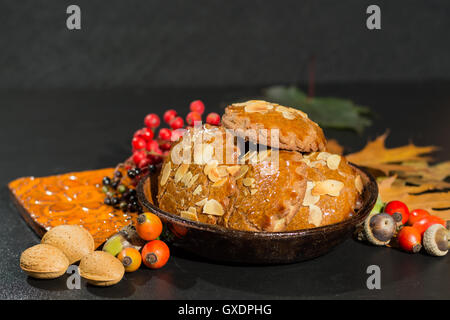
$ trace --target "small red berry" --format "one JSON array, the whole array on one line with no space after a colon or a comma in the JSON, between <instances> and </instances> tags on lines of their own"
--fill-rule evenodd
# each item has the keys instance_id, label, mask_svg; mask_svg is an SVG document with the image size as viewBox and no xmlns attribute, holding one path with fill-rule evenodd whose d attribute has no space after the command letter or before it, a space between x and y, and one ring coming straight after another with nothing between
<instances>
[{"instance_id":1,"label":"small red berry","mask_svg":"<svg viewBox=\"0 0 450 320\"><path fill-rule=\"evenodd\" d=\"M192 112L196 112L201 115L204 113L205 108L204 103L200 100L195 100L190 103L190 109Z\"/></svg>"},{"instance_id":2,"label":"small red berry","mask_svg":"<svg viewBox=\"0 0 450 320\"><path fill-rule=\"evenodd\" d=\"M198 113L194 111L191 111L186 117L186 121L189 126L191 126L195 125L196 122L200 122L201 124L201 115Z\"/></svg>"},{"instance_id":3,"label":"small red berry","mask_svg":"<svg viewBox=\"0 0 450 320\"><path fill-rule=\"evenodd\" d=\"M134 151L132 158L134 163L137 165L143 160L146 159L147 155L145 151L144 150Z\"/></svg>"},{"instance_id":4,"label":"small red berry","mask_svg":"<svg viewBox=\"0 0 450 320\"><path fill-rule=\"evenodd\" d=\"M171 143L169 142L163 142L162 144L161 142L160 149L166 151L170 149L171 147Z\"/></svg>"},{"instance_id":5,"label":"small red berry","mask_svg":"<svg viewBox=\"0 0 450 320\"><path fill-rule=\"evenodd\" d=\"M175 130L178 129L182 128L184 126L184 122L182 118L178 116L179 117L174 118L170 123L171 128Z\"/></svg>"},{"instance_id":6,"label":"small red berry","mask_svg":"<svg viewBox=\"0 0 450 320\"><path fill-rule=\"evenodd\" d=\"M143 128L135 132L134 136L137 137L141 138L147 141L149 141L153 139L154 135L153 131L150 129L146 127L147 128Z\"/></svg>"},{"instance_id":7,"label":"small red berry","mask_svg":"<svg viewBox=\"0 0 450 320\"><path fill-rule=\"evenodd\" d=\"M219 125L220 123L220 115L216 113L211 113L207 115L206 122L211 125Z\"/></svg>"},{"instance_id":8,"label":"small red berry","mask_svg":"<svg viewBox=\"0 0 450 320\"><path fill-rule=\"evenodd\" d=\"M170 109L166 111L163 116L163 120L168 124L176 117L177 117L177 112L175 110L171 109Z\"/></svg>"},{"instance_id":9,"label":"small red berry","mask_svg":"<svg viewBox=\"0 0 450 320\"><path fill-rule=\"evenodd\" d=\"M160 119L158 115L153 113L147 115L144 120L144 124L149 128L157 128L160 124Z\"/></svg>"},{"instance_id":10,"label":"small red berry","mask_svg":"<svg viewBox=\"0 0 450 320\"><path fill-rule=\"evenodd\" d=\"M159 131L159 135L158 135L161 140L170 141L171 135L171 130L167 128L161 128Z\"/></svg>"},{"instance_id":11,"label":"small red berry","mask_svg":"<svg viewBox=\"0 0 450 320\"><path fill-rule=\"evenodd\" d=\"M158 149L159 151L159 145L157 141L153 140L151 141L149 141L146 146L146 150L150 152L157 152Z\"/></svg>"},{"instance_id":12,"label":"small red berry","mask_svg":"<svg viewBox=\"0 0 450 320\"><path fill-rule=\"evenodd\" d=\"M151 158L147 157L143 159L139 162L138 166L140 169L144 169L145 168L149 165L151 164Z\"/></svg>"},{"instance_id":13,"label":"small red berry","mask_svg":"<svg viewBox=\"0 0 450 320\"><path fill-rule=\"evenodd\" d=\"M134 151L135 150L145 149L146 145L146 141L142 138L138 137L133 137L132 142L132 146Z\"/></svg>"}]
</instances>

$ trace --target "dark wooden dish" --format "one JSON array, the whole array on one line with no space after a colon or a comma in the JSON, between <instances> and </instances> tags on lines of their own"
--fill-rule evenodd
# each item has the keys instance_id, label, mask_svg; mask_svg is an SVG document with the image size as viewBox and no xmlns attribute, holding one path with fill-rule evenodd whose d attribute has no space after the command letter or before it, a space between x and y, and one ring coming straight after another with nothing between
<instances>
[{"instance_id":1,"label":"dark wooden dish","mask_svg":"<svg viewBox=\"0 0 450 320\"><path fill-rule=\"evenodd\" d=\"M176 215L163 211L152 203L156 203L152 197L155 192L151 190L156 184L156 177L146 177L142 179L137 188L137 195L143 207L160 217L170 231L166 236L172 245L205 258L225 262L255 264L277 264L297 262L314 258L324 254L351 236L356 226L362 222L370 212L375 204L378 193L377 183L373 177L363 169L353 165L362 177L364 188L362 195L363 206L352 218L339 223L310 229L284 232L260 232L242 231L186 220Z\"/></svg>"}]
</instances>

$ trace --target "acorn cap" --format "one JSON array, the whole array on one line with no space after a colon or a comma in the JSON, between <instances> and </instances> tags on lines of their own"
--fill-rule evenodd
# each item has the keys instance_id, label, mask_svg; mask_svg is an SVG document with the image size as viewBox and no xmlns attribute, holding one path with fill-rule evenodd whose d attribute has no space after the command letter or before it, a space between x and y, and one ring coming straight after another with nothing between
<instances>
[{"instance_id":1,"label":"acorn cap","mask_svg":"<svg viewBox=\"0 0 450 320\"><path fill-rule=\"evenodd\" d=\"M384 213L380 213L369 216L365 221L364 224L364 233L368 241L373 244L380 246L388 244L394 235L396 230L397 225L392 216L388 214Z\"/></svg>"},{"instance_id":2,"label":"acorn cap","mask_svg":"<svg viewBox=\"0 0 450 320\"><path fill-rule=\"evenodd\" d=\"M434 224L427 229L424 234L423 239L423 245L425 249L430 255L437 256L444 256L448 253L449 245L449 231L445 227L440 224Z\"/></svg>"}]
</instances>

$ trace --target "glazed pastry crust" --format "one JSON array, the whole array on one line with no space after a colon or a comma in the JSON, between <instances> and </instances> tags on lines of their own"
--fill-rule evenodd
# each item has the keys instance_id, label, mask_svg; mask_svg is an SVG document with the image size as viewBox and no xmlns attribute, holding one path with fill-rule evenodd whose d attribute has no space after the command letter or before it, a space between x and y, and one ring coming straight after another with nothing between
<instances>
[{"instance_id":1,"label":"glazed pastry crust","mask_svg":"<svg viewBox=\"0 0 450 320\"><path fill-rule=\"evenodd\" d=\"M187 219L234 229L250 231L286 231L313 228L343 221L352 215L357 206L361 185L356 172L347 162L344 157L326 152L316 152L307 154L291 151L271 149L259 151L250 151L241 156L234 138L226 138L227 130L223 127L205 126L196 133L191 128L188 132L190 139L185 135L174 147L164 162L158 182L158 192L157 199L161 209ZM218 162L223 149L205 147L205 162L195 160L199 153L195 151L193 142L199 133L209 136L202 145L213 145L216 140L224 145L223 150L231 150L231 161ZM180 145L186 150L192 163L179 163L176 145ZM278 159L278 165L273 164L273 159Z\"/></svg>"},{"instance_id":2,"label":"glazed pastry crust","mask_svg":"<svg viewBox=\"0 0 450 320\"><path fill-rule=\"evenodd\" d=\"M277 148L302 152L307 152L324 151L326 148L326 141L322 129L314 122L308 118L307 114L299 110L260 100L252 100L245 102L232 104L225 109L225 113L222 118L223 125L228 129L233 129L236 135L241 137L256 144L262 144ZM269 131L273 129L279 129L279 139L272 139Z\"/></svg>"}]
</instances>

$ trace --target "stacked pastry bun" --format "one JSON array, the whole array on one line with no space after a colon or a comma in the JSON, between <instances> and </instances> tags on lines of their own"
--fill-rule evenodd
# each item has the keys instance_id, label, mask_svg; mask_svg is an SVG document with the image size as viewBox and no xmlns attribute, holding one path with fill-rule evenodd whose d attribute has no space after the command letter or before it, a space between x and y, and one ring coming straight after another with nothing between
<instances>
[{"instance_id":1,"label":"stacked pastry bun","mask_svg":"<svg viewBox=\"0 0 450 320\"><path fill-rule=\"evenodd\" d=\"M238 230L276 232L313 228L340 222L352 216L359 205L359 196L363 190L362 180L355 169L349 165L343 156L326 152L326 141L322 129L303 112L296 109L258 100L233 104L227 107L220 126L209 126L191 127L173 147L164 162L158 180L158 204L161 209L189 220L218 225Z\"/></svg>"}]
</instances>

